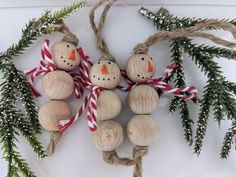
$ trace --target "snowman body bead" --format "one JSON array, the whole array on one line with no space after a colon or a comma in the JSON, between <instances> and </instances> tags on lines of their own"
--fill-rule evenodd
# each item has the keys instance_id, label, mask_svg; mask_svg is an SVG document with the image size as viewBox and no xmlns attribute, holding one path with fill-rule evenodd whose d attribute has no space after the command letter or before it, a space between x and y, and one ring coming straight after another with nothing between
<instances>
[{"instance_id":1,"label":"snowman body bead","mask_svg":"<svg viewBox=\"0 0 236 177\"><path fill-rule=\"evenodd\" d=\"M90 73L90 79L93 84L102 88L103 88L98 97L97 104L97 114L98 126L96 131L92 133L92 139L95 145L99 150L104 151L111 151L116 149L123 141L123 130L120 124L111 119L115 119L119 114L121 110L122 104L120 98L114 91L110 90L116 87L119 83L121 74L120 73L120 69L117 64L113 61L109 60L100 60L92 66Z\"/></svg>"},{"instance_id":2,"label":"snowman body bead","mask_svg":"<svg viewBox=\"0 0 236 177\"><path fill-rule=\"evenodd\" d=\"M159 96L155 89L148 85L143 84L139 84L149 80L152 78L155 72L155 66L152 57L146 54L135 54L129 58L126 64L126 72L129 79L138 84L132 87L128 95L128 104L130 108L136 115L130 119L128 123L127 130L128 137L132 143L138 146L148 146L152 144L157 138L159 134L159 124L148 114L152 114L156 110L159 103Z\"/></svg>"},{"instance_id":3,"label":"snowman body bead","mask_svg":"<svg viewBox=\"0 0 236 177\"><path fill-rule=\"evenodd\" d=\"M46 95L50 100L50 101L46 103L40 108L39 113L39 121L42 127L48 131L58 131L58 125L60 120L71 119L71 110L68 104L64 101L72 95L74 88L74 82L72 76L65 71L72 71L78 66L80 62L80 58L75 45L67 42L59 42L50 47L50 51L52 55L52 59L54 62L58 70L53 71L49 73L43 77L42 86L43 90Z\"/></svg>"}]
</instances>

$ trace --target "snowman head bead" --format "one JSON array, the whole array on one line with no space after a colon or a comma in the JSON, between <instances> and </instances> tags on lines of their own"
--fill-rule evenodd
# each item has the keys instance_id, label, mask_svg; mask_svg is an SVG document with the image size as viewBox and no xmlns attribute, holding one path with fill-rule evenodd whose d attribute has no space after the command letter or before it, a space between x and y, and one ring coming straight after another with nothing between
<instances>
[{"instance_id":1,"label":"snowman head bead","mask_svg":"<svg viewBox=\"0 0 236 177\"><path fill-rule=\"evenodd\" d=\"M90 78L91 82L95 85L106 89L110 89L114 88L119 84L120 78L121 75L119 66L113 61L111 60L100 60L92 66L90 73Z\"/></svg>"},{"instance_id":2,"label":"snowman head bead","mask_svg":"<svg viewBox=\"0 0 236 177\"><path fill-rule=\"evenodd\" d=\"M67 70L65 71L70 71L74 69L79 65L80 61L80 57L78 53L75 45L71 43L62 41L55 44L51 47L51 50L52 58L56 65L58 69Z\"/></svg>"},{"instance_id":3,"label":"snowman head bead","mask_svg":"<svg viewBox=\"0 0 236 177\"><path fill-rule=\"evenodd\" d=\"M129 78L134 82L142 82L147 81L151 79L155 73L155 67L153 59L150 55L146 54L135 54L129 58L126 64L126 72Z\"/></svg>"}]
</instances>

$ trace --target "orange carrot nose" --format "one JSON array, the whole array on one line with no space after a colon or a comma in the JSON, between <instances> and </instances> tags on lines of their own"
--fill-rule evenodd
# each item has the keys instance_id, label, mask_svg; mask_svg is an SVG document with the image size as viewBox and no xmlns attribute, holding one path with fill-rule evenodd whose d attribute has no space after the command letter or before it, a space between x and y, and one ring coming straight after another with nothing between
<instances>
[{"instance_id":1,"label":"orange carrot nose","mask_svg":"<svg viewBox=\"0 0 236 177\"><path fill-rule=\"evenodd\" d=\"M101 73L102 71L102 75L107 75L109 73L106 65L105 64L102 66Z\"/></svg>"},{"instance_id":2,"label":"orange carrot nose","mask_svg":"<svg viewBox=\"0 0 236 177\"><path fill-rule=\"evenodd\" d=\"M72 50L69 58L70 60L75 61L76 57L76 55L75 50Z\"/></svg>"},{"instance_id":3,"label":"orange carrot nose","mask_svg":"<svg viewBox=\"0 0 236 177\"><path fill-rule=\"evenodd\" d=\"M151 73L155 70L154 69L151 63L150 62L149 60L148 65L148 71L146 72Z\"/></svg>"}]
</instances>

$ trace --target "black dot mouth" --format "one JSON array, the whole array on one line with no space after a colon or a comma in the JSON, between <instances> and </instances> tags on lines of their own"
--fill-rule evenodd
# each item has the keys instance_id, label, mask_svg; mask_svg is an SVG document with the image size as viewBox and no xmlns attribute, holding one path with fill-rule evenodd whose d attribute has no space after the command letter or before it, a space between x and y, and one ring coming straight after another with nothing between
<instances>
[{"instance_id":1,"label":"black dot mouth","mask_svg":"<svg viewBox=\"0 0 236 177\"><path fill-rule=\"evenodd\" d=\"M112 79L110 78L109 78L105 79L107 78L102 78L98 77L97 80L101 81L99 80L106 81L110 81ZM96 79L96 76L95 75L91 76L95 79ZM114 78L115 80L115 77Z\"/></svg>"}]
</instances>

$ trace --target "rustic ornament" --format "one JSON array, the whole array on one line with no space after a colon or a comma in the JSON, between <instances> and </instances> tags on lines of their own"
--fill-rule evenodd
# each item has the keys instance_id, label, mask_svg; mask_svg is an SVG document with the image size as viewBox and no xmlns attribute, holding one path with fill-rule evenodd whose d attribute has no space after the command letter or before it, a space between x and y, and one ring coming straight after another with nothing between
<instances>
[{"instance_id":1,"label":"rustic ornament","mask_svg":"<svg viewBox=\"0 0 236 177\"><path fill-rule=\"evenodd\" d=\"M90 72L90 79L93 84L103 88L110 89L114 88L119 84L120 78L120 69L117 64L113 61L109 60L101 60L94 64Z\"/></svg>"},{"instance_id":2,"label":"rustic ornament","mask_svg":"<svg viewBox=\"0 0 236 177\"><path fill-rule=\"evenodd\" d=\"M134 113L139 114L150 114L154 112L155 112L159 103L159 96L156 90L152 87L148 85L139 85L132 88L128 95L128 103L130 108Z\"/></svg>"},{"instance_id":3,"label":"rustic ornament","mask_svg":"<svg viewBox=\"0 0 236 177\"><path fill-rule=\"evenodd\" d=\"M101 121L98 123L98 127L96 131L92 133L92 140L98 149L102 151L111 151L116 150L123 141L124 139L123 129L120 124L112 120L107 120L109 121Z\"/></svg>"},{"instance_id":4,"label":"rustic ornament","mask_svg":"<svg viewBox=\"0 0 236 177\"><path fill-rule=\"evenodd\" d=\"M100 94L97 101L97 117L98 121L113 119L119 115L120 111L121 111L122 105L120 98L114 91L106 90L102 90Z\"/></svg>"},{"instance_id":5,"label":"rustic ornament","mask_svg":"<svg viewBox=\"0 0 236 177\"><path fill-rule=\"evenodd\" d=\"M71 43L67 42L59 42L55 44L51 47L52 58L56 65L58 69L66 70L67 71L71 71L73 70L79 65L80 61L80 57L78 53L75 45Z\"/></svg>"},{"instance_id":6,"label":"rustic ornament","mask_svg":"<svg viewBox=\"0 0 236 177\"><path fill-rule=\"evenodd\" d=\"M58 100L64 100L71 96L73 92L74 88L74 82L72 77L71 76L71 75L64 71L56 70L58 71L53 71L48 73L47 75L43 77L42 85L44 93L46 94L49 99Z\"/></svg>"},{"instance_id":7,"label":"rustic ornament","mask_svg":"<svg viewBox=\"0 0 236 177\"><path fill-rule=\"evenodd\" d=\"M129 58L126 64L126 68L125 69L128 76L133 82L141 82L149 80L152 78L155 72L155 65L153 59L150 55L146 54L135 54Z\"/></svg>"},{"instance_id":8,"label":"rustic ornament","mask_svg":"<svg viewBox=\"0 0 236 177\"><path fill-rule=\"evenodd\" d=\"M159 131L160 131L158 123L149 115L134 115L136 116L132 117L128 123L127 128L127 133L130 140L133 144L140 146L148 146L154 143L159 135Z\"/></svg>"},{"instance_id":9,"label":"rustic ornament","mask_svg":"<svg viewBox=\"0 0 236 177\"><path fill-rule=\"evenodd\" d=\"M60 120L63 120L70 119L72 113L71 112L70 106L65 102L63 101L48 101L48 102L41 106L40 110L39 111L39 121L42 127L48 131L58 131L58 125Z\"/></svg>"}]
</instances>

